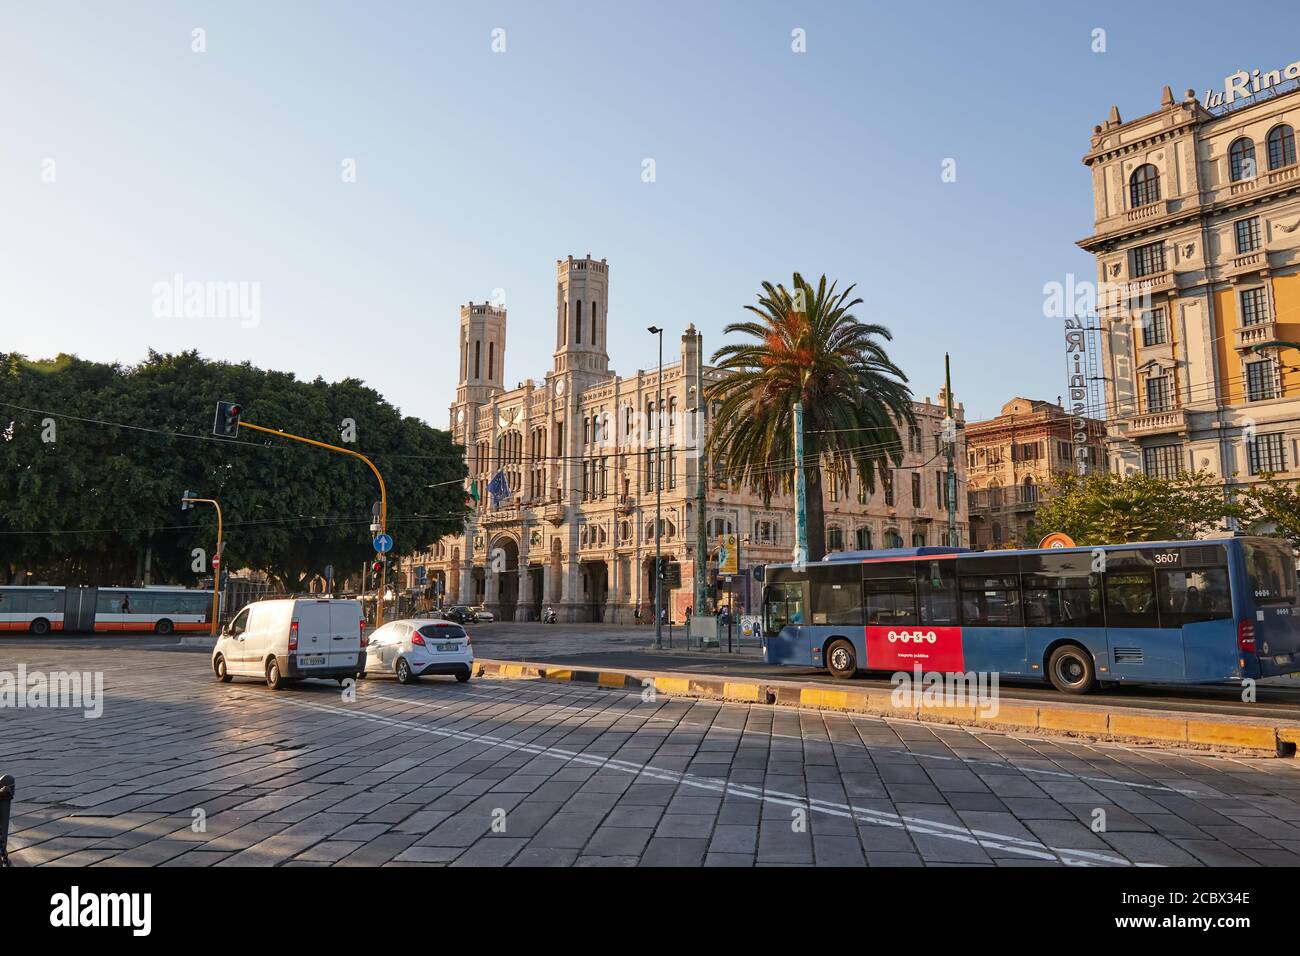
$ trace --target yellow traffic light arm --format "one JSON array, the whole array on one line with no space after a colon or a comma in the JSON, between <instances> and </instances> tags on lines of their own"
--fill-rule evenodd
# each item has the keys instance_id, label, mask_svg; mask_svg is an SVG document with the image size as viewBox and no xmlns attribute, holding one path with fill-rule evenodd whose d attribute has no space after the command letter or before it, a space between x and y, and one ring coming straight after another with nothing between
<instances>
[{"instance_id":1,"label":"yellow traffic light arm","mask_svg":"<svg viewBox=\"0 0 1300 956\"><path fill-rule=\"evenodd\" d=\"M358 452L283 431L267 428L241 420L240 427L248 428L271 435L296 440L318 447L352 456L361 460L368 466L378 480L380 489L380 532L386 533L387 504L386 499L386 485L378 469L370 459ZM376 602L376 627L383 625L383 584L381 583Z\"/></svg>"}]
</instances>

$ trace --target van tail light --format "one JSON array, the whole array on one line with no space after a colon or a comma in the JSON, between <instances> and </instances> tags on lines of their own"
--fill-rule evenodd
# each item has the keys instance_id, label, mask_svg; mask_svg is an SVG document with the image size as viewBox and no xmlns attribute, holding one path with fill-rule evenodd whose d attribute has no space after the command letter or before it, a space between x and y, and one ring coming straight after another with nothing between
<instances>
[{"instance_id":1,"label":"van tail light","mask_svg":"<svg viewBox=\"0 0 1300 956\"><path fill-rule=\"evenodd\" d=\"M418 631L412 633L410 640L413 645L425 646L425 641L422 635Z\"/></svg>"},{"instance_id":2,"label":"van tail light","mask_svg":"<svg viewBox=\"0 0 1300 956\"><path fill-rule=\"evenodd\" d=\"M298 650L299 623L296 619L291 622L288 649L291 652Z\"/></svg>"},{"instance_id":3,"label":"van tail light","mask_svg":"<svg viewBox=\"0 0 1300 956\"><path fill-rule=\"evenodd\" d=\"M366 623L364 619L361 619L359 623L359 631L360 647L364 649L368 646L368 640L365 631L366 627Z\"/></svg>"},{"instance_id":4,"label":"van tail light","mask_svg":"<svg viewBox=\"0 0 1300 956\"><path fill-rule=\"evenodd\" d=\"M1238 622L1237 635L1237 645L1240 652L1252 654L1256 652L1255 625L1252 620L1242 620Z\"/></svg>"}]
</instances>

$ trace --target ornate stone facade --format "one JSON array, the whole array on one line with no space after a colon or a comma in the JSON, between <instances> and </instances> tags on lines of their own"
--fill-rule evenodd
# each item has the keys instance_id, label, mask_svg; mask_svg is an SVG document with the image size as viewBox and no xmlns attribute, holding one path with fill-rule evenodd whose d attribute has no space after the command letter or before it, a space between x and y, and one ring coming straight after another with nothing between
<instances>
[{"instance_id":1,"label":"ornate stone facade","mask_svg":"<svg viewBox=\"0 0 1300 956\"><path fill-rule=\"evenodd\" d=\"M655 504L660 495L660 545L665 561L680 567L682 587L665 593L663 602L677 622L692 603L702 439L713 410L696 415L700 387L721 373L702 364L703 339L691 325L681 335L676 356L666 356L661 381L657 368L621 377L610 370L606 348L609 266L588 256L557 261L556 344L551 371L506 390L503 380L507 317L505 310L474 302L460 309L459 386L449 415L452 435L465 446L469 470L483 496L462 534L402 562L402 584L413 588L422 579L442 588L444 604L484 604L501 619L536 619L543 606L555 607L561 620L631 622L640 607L648 618L654 605ZM927 399L914 405L920 427L907 437L907 457L891 489L864 496L855 489L827 488L825 503L830 549L942 542L947 520L942 495L943 456L935 452L944 407ZM704 504L709 556L715 558L719 534L738 535L741 573L717 597L741 609L758 606L758 589L748 572L755 565L791 559L794 535L793 498L779 495L768 506L738 482L712 477L706 468ZM495 502L485 489L498 470L505 474L510 495ZM959 496L959 534L966 541L966 496ZM959 446L959 486L964 480L965 450Z\"/></svg>"}]
</instances>

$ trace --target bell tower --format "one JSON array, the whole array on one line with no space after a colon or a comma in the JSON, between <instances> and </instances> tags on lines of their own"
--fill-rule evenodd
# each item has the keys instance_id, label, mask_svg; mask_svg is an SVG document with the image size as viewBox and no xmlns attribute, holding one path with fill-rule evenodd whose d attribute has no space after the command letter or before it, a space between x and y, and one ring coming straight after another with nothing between
<instances>
[{"instance_id":1,"label":"bell tower","mask_svg":"<svg viewBox=\"0 0 1300 956\"><path fill-rule=\"evenodd\" d=\"M608 296L608 267L605 259L596 261L588 254L584 259L576 259L570 255L566 260L557 260L557 307L555 373L586 372L589 382L609 375L607 346Z\"/></svg>"},{"instance_id":2,"label":"bell tower","mask_svg":"<svg viewBox=\"0 0 1300 956\"><path fill-rule=\"evenodd\" d=\"M455 402L451 409L452 432L459 442L464 440L467 425L473 423L477 406L485 405L494 396L503 392L503 372L507 319L506 310L487 303L477 304L472 302L460 308L458 382Z\"/></svg>"}]
</instances>

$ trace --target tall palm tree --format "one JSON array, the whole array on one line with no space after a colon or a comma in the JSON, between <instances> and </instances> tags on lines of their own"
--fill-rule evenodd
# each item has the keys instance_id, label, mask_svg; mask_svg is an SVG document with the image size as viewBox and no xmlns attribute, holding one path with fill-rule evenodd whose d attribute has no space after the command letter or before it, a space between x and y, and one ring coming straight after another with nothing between
<instances>
[{"instance_id":1,"label":"tall palm tree","mask_svg":"<svg viewBox=\"0 0 1300 956\"><path fill-rule=\"evenodd\" d=\"M791 289L764 281L757 303L745 306L757 319L728 324L723 333L748 335L752 341L725 345L714 353L712 362L727 375L705 387L705 398L721 403L705 448L711 460L725 475L751 485L768 504L777 491L790 492L794 481L794 404L802 401L803 415L809 559L819 559L826 553L822 471L848 492L853 472L871 493L878 477L888 483L891 468L901 464L904 452L900 429L915 422L906 376L889 358L881 342L893 339L885 326L860 322L850 311L863 300L851 297L853 285L841 292L823 275L815 289L795 272Z\"/></svg>"}]
</instances>

